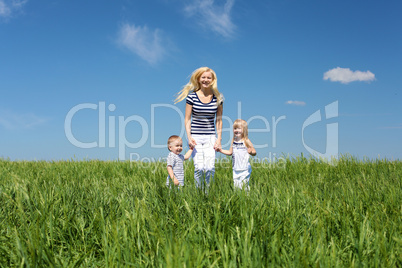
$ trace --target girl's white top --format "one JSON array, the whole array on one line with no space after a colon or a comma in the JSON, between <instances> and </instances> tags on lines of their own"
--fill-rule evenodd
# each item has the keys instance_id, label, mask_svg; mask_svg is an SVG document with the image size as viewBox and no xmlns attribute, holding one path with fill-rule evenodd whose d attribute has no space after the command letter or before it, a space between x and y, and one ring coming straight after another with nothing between
<instances>
[{"instance_id":1,"label":"girl's white top","mask_svg":"<svg viewBox=\"0 0 402 268\"><path fill-rule=\"evenodd\" d=\"M232 160L233 170L238 171L246 170L250 167L249 160L250 156L245 145L243 141L234 141L233 144Z\"/></svg>"}]
</instances>

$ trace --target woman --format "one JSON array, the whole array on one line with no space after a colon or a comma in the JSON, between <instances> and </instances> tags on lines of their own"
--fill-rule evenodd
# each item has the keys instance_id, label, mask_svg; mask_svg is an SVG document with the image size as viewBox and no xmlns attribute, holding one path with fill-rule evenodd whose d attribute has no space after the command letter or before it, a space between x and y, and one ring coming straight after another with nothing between
<instances>
[{"instance_id":1,"label":"woman","mask_svg":"<svg viewBox=\"0 0 402 268\"><path fill-rule=\"evenodd\" d=\"M189 82L183 88L179 93L175 103L179 102L186 98L185 125L188 140L190 148L194 148L192 155L195 169L194 176L197 187L204 186L204 182L208 187L214 175L215 169L215 152L221 149L222 121L223 103L223 99L217 88L217 78L215 72L211 69L207 67L201 67L193 72Z\"/></svg>"}]
</instances>

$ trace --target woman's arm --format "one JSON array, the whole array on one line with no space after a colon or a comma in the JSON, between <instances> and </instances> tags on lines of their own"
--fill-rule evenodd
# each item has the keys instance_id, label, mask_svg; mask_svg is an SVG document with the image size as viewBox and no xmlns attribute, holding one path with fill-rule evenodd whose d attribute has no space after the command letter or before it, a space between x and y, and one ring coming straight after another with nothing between
<instances>
[{"instance_id":1,"label":"woman's arm","mask_svg":"<svg viewBox=\"0 0 402 268\"><path fill-rule=\"evenodd\" d=\"M217 139L214 146L214 148L217 152L220 148L221 149L222 131L222 119L223 109L223 105L219 105L217 110L216 117L216 122L215 122L217 134Z\"/></svg>"},{"instance_id":2,"label":"woman's arm","mask_svg":"<svg viewBox=\"0 0 402 268\"><path fill-rule=\"evenodd\" d=\"M185 126L187 137L189 144L190 148L194 148L196 144L195 140L192 138L191 133L191 119L192 109L192 105L191 105L187 103L186 105L185 114Z\"/></svg>"}]
</instances>

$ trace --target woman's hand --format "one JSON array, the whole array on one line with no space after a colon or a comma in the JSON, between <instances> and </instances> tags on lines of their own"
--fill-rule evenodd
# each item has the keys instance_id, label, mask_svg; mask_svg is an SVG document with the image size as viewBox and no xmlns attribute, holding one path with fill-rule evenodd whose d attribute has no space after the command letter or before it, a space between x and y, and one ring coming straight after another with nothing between
<instances>
[{"instance_id":1,"label":"woman's hand","mask_svg":"<svg viewBox=\"0 0 402 268\"><path fill-rule=\"evenodd\" d=\"M219 151L223 148L221 148L221 143L220 139L217 139L214 145L214 150L218 152Z\"/></svg>"},{"instance_id":2,"label":"woman's hand","mask_svg":"<svg viewBox=\"0 0 402 268\"><path fill-rule=\"evenodd\" d=\"M197 144L195 140L191 137L189 137L189 144L188 144L191 149L195 149L194 148Z\"/></svg>"}]
</instances>

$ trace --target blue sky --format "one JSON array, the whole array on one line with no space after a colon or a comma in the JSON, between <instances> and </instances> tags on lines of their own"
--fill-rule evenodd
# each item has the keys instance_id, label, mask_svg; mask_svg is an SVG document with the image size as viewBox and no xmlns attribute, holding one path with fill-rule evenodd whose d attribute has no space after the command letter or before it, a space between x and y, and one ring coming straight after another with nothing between
<instances>
[{"instance_id":1,"label":"blue sky","mask_svg":"<svg viewBox=\"0 0 402 268\"><path fill-rule=\"evenodd\" d=\"M257 147L257 155L260 159L284 155L295 156L312 153L317 155L349 154L359 158L374 158L402 159L402 16L402 2L398 0L384 1L300 1L292 0L270 1L222 0L78 1L0 0L0 157L13 160L122 159L143 160L156 159L167 156L166 141L171 134L183 134L184 102L173 104L174 96L187 82L192 71L202 66L208 66L217 72L219 89L225 96L223 145L227 148L231 136L230 123L239 117L249 121L250 139Z\"/></svg>"}]
</instances>

